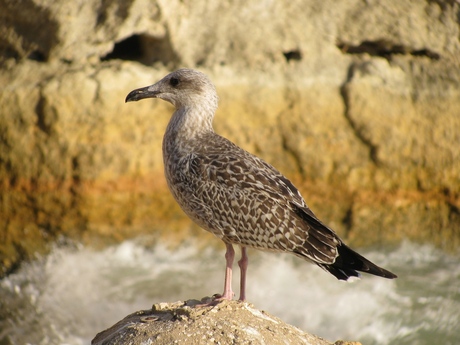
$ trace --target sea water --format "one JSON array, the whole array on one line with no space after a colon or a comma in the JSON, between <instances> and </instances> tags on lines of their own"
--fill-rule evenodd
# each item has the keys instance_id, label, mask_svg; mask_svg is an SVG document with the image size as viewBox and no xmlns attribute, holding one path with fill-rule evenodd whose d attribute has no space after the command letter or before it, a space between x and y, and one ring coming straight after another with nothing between
<instances>
[{"instance_id":1,"label":"sea water","mask_svg":"<svg viewBox=\"0 0 460 345\"><path fill-rule=\"evenodd\" d=\"M193 241L174 248L159 244L147 249L140 240L125 242L98 252L81 246L57 248L48 256L24 265L16 272L0 281L0 344L69 344L73 345L88 344L95 335L133 312L150 308L153 303L199 298L222 292L225 265L223 248L199 249ZM359 250L370 259L399 275L397 280L388 280L363 274L362 280L351 283L341 282L315 266L289 255L249 251L250 259L248 274L247 298L255 307L266 311L303 330L333 341L340 339L359 341L365 344L443 344L460 344L460 256L447 254L431 246L404 242L397 247L390 249ZM235 264L234 289L238 296L238 268Z\"/></svg>"}]
</instances>

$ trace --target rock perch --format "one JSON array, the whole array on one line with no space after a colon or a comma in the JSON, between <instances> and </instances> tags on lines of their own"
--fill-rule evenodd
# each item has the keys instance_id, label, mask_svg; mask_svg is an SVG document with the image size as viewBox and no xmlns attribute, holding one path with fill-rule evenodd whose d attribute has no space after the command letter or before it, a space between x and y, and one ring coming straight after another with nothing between
<instances>
[{"instance_id":1,"label":"rock perch","mask_svg":"<svg viewBox=\"0 0 460 345\"><path fill-rule=\"evenodd\" d=\"M231 287L232 271L234 256L233 244L241 246L242 255L239 264L241 273L240 286L240 300L245 300L246 272L248 261L246 247L264 250L290 253L314 263L342 281L358 276L360 271L387 278L396 278L395 274L377 266L345 245L335 232L320 221L310 209L294 185L271 165L242 149L214 132L212 123L218 104L218 97L214 86L205 74L191 69L179 69L152 85L134 90L127 95L126 102L150 98L160 98L173 104L176 109L167 127L163 142L163 154L166 179L172 194L186 214L201 227L219 237L226 245L226 269L224 293L215 300L232 299L234 294Z\"/></svg>"},{"instance_id":2,"label":"rock perch","mask_svg":"<svg viewBox=\"0 0 460 345\"><path fill-rule=\"evenodd\" d=\"M136 312L126 317L110 328L96 335L90 344L95 345L122 345L129 344L133 345L150 344L162 345L181 344L265 344L276 345L281 344L330 345L333 344L319 337L302 331L263 311L257 310L252 305L245 302L231 301L223 301L217 305L200 308L193 308L194 303L202 303L193 299L186 302L166 303L155 304L152 309ZM340 340L333 345L361 345L357 342L348 342Z\"/></svg>"}]
</instances>

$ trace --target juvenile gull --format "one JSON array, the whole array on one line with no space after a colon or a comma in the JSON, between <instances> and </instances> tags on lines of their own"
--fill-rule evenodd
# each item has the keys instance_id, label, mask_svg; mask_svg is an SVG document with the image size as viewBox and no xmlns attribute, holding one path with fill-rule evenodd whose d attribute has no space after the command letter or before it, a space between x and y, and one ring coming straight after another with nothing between
<instances>
[{"instance_id":1,"label":"juvenile gull","mask_svg":"<svg viewBox=\"0 0 460 345\"><path fill-rule=\"evenodd\" d=\"M176 109L167 127L163 142L163 156L166 180L175 199L186 214L201 227L219 237L226 245L226 269L224 291L216 300L232 299L233 293L231 286L233 260L235 255L233 244L240 246L242 255L238 262L240 269L240 300L245 300L246 272L248 264L247 247L270 251L287 252L312 262L341 280L360 276L359 271L386 278L396 278L395 274L377 266L345 245L335 232L320 221L307 205L296 187L274 167L215 133L212 126L213 118L218 105L218 97L214 86L205 74L191 69L179 69L152 85L134 90L127 95L126 102L135 101L147 98L159 98L171 103Z\"/></svg>"}]
</instances>

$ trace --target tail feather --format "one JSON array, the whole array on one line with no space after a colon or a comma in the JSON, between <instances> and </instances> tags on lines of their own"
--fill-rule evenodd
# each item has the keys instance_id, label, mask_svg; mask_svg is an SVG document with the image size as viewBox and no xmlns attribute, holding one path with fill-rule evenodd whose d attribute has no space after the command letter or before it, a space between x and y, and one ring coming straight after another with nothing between
<instances>
[{"instance_id":1,"label":"tail feather","mask_svg":"<svg viewBox=\"0 0 460 345\"><path fill-rule=\"evenodd\" d=\"M339 254L333 264L317 264L322 268L329 272L340 280L347 280L353 277L360 277L359 271L370 274L390 279L397 278L395 274L376 265L351 249L342 243L337 249Z\"/></svg>"}]
</instances>

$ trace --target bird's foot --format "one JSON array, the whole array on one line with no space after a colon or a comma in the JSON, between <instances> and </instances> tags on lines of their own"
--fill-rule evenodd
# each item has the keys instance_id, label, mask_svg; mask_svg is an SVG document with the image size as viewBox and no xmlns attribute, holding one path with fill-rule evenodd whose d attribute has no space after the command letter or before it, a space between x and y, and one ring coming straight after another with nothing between
<instances>
[{"instance_id":1,"label":"bird's foot","mask_svg":"<svg viewBox=\"0 0 460 345\"><path fill-rule=\"evenodd\" d=\"M226 294L228 295L222 294L215 294L211 297L205 297L201 299L201 303L194 305L194 307L210 307L215 306L220 303L224 301L231 301L234 294L233 295L233 291L231 294Z\"/></svg>"},{"instance_id":2,"label":"bird's foot","mask_svg":"<svg viewBox=\"0 0 460 345\"><path fill-rule=\"evenodd\" d=\"M231 290L228 294L228 292L223 294L214 294L212 297L213 300L220 300L218 301L227 300L232 300L234 295L234 294Z\"/></svg>"}]
</instances>

